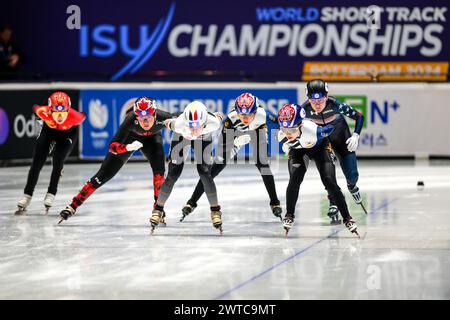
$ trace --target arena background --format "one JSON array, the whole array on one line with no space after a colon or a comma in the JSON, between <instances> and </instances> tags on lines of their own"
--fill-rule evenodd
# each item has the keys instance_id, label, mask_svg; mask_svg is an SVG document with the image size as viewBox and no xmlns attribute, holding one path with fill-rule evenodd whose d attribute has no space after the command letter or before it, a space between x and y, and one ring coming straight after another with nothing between
<instances>
[{"instance_id":1,"label":"arena background","mask_svg":"<svg viewBox=\"0 0 450 320\"><path fill-rule=\"evenodd\" d=\"M377 1L377 7L368 13L365 8L374 4L370 1L341 1L337 7L323 0L300 6L294 1L272 1L218 2L212 8L209 1L159 1L148 5L146 1L135 0L107 5L107 1L79 1L74 5L68 1L46 1L44 6L35 1L17 1L5 3L0 14L0 21L13 28L13 42L19 46L23 58L15 72L4 72L0 86L0 160L4 164L19 163L31 157L32 142L38 131L32 109L33 104L44 103L51 90L68 90L75 105L88 114L88 120L83 123L78 146L70 159L101 159L106 152L108 142L121 121L124 110L134 98L145 94L156 98L163 108L170 111L179 111L192 99L201 99L213 111L227 112L238 94L245 91L252 91L264 102L268 111L275 114L280 106L289 101L299 103L305 100L303 81L317 77L330 81L330 92L361 111L366 118L358 155L382 157L449 157L450 152L446 142L449 133L450 114L445 110L450 99L450 87L447 81L450 56L448 8L442 1L429 1L420 4L398 0L393 7L390 1ZM282 150L271 145L272 156ZM165 147L167 152L169 135L165 132ZM252 150L245 149L239 155L248 155Z\"/></svg>"},{"instance_id":2,"label":"arena background","mask_svg":"<svg viewBox=\"0 0 450 320\"><path fill-rule=\"evenodd\" d=\"M1 2L0 26L12 29L12 40L21 57L15 69L0 69L0 167L0 196L0 299L153 299L159 301L145 311L164 311L159 299L247 300L262 299L278 305L280 299L334 299L340 302L327 310L353 316L353 305L343 306L343 300L372 299L450 299L450 200L448 196L450 185L450 118L449 105L450 17L448 1L374 0L311 1L277 0L217 1L198 0L124 1L53 0L37 1L11 0ZM357 152L360 177L358 184L367 215L347 190L343 171L336 165L336 175L361 236L352 235L344 225L329 225L329 202L317 170L312 165L302 183L295 224L287 239L281 221L273 215L258 169L247 164L230 165L215 179L223 213L224 235L220 237L211 224L210 209L204 196L194 214L180 223L181 210L198 181L197 170L187 165L167 204L167 227L158 227L150 237L149 217L154 207L150 167L144 162L129 163L81 207L75 216L59 225L60 213L98 169L126 109L135 98L142 95L153 96L164 110L178 111L194 99L202 100L211 111L229 112L237 95L248 90L260 98L268 112L275 114L284 103L305 101L305 82L315 77L329 81L330 93L364 113L365 121ZM34 143L40 129L32 110L34 104L45 104L51 91L64 90L71 96L73 107L87 113L78 141L64 169L54 206L43 214L51 165L44 166L32 202L23 215L14 215L26 181ZM271 124L269 149L272 169L281 206L285 209L289 170ZM238 159L247 159L253 150L243 147ZM167 152L170 133L164 131L164 145ZM302 311L296 302L292 312Z\"/></svg>"}]
</instances>

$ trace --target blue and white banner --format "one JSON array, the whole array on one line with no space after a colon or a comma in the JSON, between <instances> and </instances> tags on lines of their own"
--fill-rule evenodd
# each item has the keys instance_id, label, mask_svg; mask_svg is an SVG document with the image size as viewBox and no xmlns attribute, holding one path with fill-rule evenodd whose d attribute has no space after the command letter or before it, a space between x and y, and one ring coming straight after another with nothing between
<instances>
[{"instance_id":1,"label":"blue and white banner","mask_svg":"<svg viewBox=\"0 0 450 320\"><path fill-rule=\"evenodd\" d=\"M298 91L295 87L257 88L222 88L218 87L207 88L173 88L169 87L158 89L110 89L80 90L80 105L83 111L87 113L87 119L83 124L80 142L80 157L86 159L102 159L107 153L110 142L123 119L126 111L137 98L145 95L156 99L159 106L163 109L170 112L182 111L187 104L194 100L200 100L208 107L209 112L221 112L226 114L234 104L235 98L245 91L251 92L259 98L267 110L273 114L277 114L280 107L289 102L298 102ZM171 135L169 131L164 129L163 133L166 155L169 148ZM250 154L246 147L243 154ZM275 128L274 124L268 128Z\"/></svg>"},{"instance_id":2,"label":"blue and white banner","mask_svg":"<svg viewBox=\"0 0 450 320\"><path fill-rule=\"evenodd\" d=\"M22 71L57 75L59 79L71 79L80 77L91 80L102 75L112 80L126 79L138 75L144 80L155 80L154 75L182 72L185 81L196 81L196 71L210 72L210 79L223 80L223 74L236 74L235 78L241 79L243 75L252 74L255 82L263 79L275 81L301 79L302 75L328 73L349 76L371 73L391 73L406 72L410 75L430 74L436 76L447 73L450 49L449 14L449 2L434 0L420 1L398 0L346 0L338 1L322 0L310 2L293 0L197 1L180 0L160 1L137 0L133 1L79 0L74 2L59 0L32 1L17 0L3 2L0 12L0 21L10 21L14 30L14 39L28 58L19 64ZM286 78L287 73L294 74L295 78Z\"/></svg>"}]
</instances>

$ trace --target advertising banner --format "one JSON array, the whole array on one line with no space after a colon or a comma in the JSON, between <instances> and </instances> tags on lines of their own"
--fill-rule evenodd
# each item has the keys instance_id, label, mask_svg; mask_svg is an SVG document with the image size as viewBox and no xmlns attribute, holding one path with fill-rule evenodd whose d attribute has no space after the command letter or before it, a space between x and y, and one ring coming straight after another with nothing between
<instances>
[{"instance_id":1,"label":"advertising banner","mask_svg":"<svg viewBox=\"0 0 450 320\"><path fill-rule=\"evenodd\" d=\"M331 84L329 93L348 103L363 113L365 117L365 123L360 137L358 155L377 156L420 156L433 155L450 156L450 146L447 141L450 136L450 114L447 109L450 96L450 85L410 84L379 84L370 86L359 84L346 85L342 84ZM348 123L352 129L354 126L354 121L349 118Z\"/></svg>"},{"instance_id":2,"label":"advertising banner","mask_svg":"<svg viewBox=\"0 0 450 320\"><path fill-rule=\"evenodd\" d=\"M14 31L14 40L26 56L21 66L21 71L59 75L67 79L81 75L89 79L105 76L112 80L126 79L139 74L143 80L173 72L183 74L185 81L195 80L194 71L208 72L212 80L225 74L241 78L247 74L252 74L252 80L259 81L258 75L267 80L306 80L316 76L337 80L369 80L375 77L382 80L446 80L450 55L449 2L433 0L419 2L400 0L394 2L387 0L360 0L302 2L290 0L215 1L200 0L194 2L186 0L150 1L98 1L78 0L76 6L69 1L51 0L34 2L18 0L6 2L0 12L0 21L9 21Z\"/></svg>"},{"instance_id":3,"label":"advertising banner","mask_svg":"<svg viewBox=\"0 0 450 320\"><path fill-rule=\"evenodd\" d=\"M28 159L32 158L35 141L40 131L41 127L32 111L34 105L47 105L48 99L51 94L58 90L28 90L0 90L0 160L24 159ZM79 99L79 95L77 90L63 90L70 96L74 108L77 109L77 103ZM76 144L71 155L78 155L78 148Z\"/></svg>"},{"instance_id":4,"label":"advertising banner","mask_svg":"<svg viewBox=\"0 0 450 320\"><path fill-rule=\"evenodd\" d=\"M450 148L447 140L450 135L450 113L446 110L450 99L450 84L355 84L329 83L330 93L361 111L366 118L359 142L357 154L361 156L450 156ZM92 85L80 84L80 98L77 89L57 88L70 94L74 107L79 98L79 108L87 113L87 118L83 124L80 136L80 157L87 159L102 159L108 151L109 143L120 124L126 110L138 96L147 95L155 98L163 109L173 112L182 110L184 106L194 99L203 101L210 111L227 112L237 96L244 91L251 91L263 101L268 112L275 114L285 102L304 102L304 83L297 83L290 86L264 86L252 84L229 84L225 87L211 84L191 86L187 84L157 85L125 89L123 85L116 88L105 84L101 89L89 89ZM30 90L25 84L23 90L0 90L0 160L31 158L35 139L39 131L39 127L32 113L32 105L46 103L49 94L56 90ZM170 132L163 130L165 152L169 151ZM279 149L272 139L270 149L273 156ZM250 155L253 150L246 148L240 155ZM354 126L354 120L348 119L351 131Z\"/></svg>"},{"instance_id":5,"label":"advertising banner","mask_svg":"<svg viewBox=\"0 0 450 320\"><path fill-rule=\"evenodd\" d=\"M87 120L83 123L80 150L80 156L84 159L101 159L107 154L110 142L123 119L126 111L138 97L145 95L156 99L159 106L166 111L173 112L182 111L187 104L194 100L200 100L208 107L209 112L221 112L225 114L233 107L236 97L247 90L257 96L265 106L267 112L277 114L279 108L289 102L298 102L297 87L286 87L250 88L243 87L238 89L215 87L193 88L179 88L167 86L163 88L106 90L102 89L81 90L80 95L82 110L87 113ZM170 144L171 132L165 129L163 131L165 153L168 154ZM248 155L250 151L249 148L244 148L242 152ZM269 128L274 128L276 124L271 124ZM277 153L279 148L276 146Z\"/></svg>"}]
</instances>

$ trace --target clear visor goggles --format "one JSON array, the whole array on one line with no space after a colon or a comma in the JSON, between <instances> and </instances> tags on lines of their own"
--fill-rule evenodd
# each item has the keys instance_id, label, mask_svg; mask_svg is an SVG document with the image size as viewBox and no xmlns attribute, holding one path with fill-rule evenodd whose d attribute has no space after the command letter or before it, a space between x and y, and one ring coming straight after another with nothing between
<instances>
[{"instance_id":1,"label":"clear visor goggles","mask_svg":"<svg viewBox=\"0 0 450 320\"><path fill-rule=\"evenodd\" d=\"M327 97L321 97L319 98L309 98L309 101L314 104L320 104L324 102L325 102L326 98Z\"/></svg>"},{"instance_id":2,"label":"clear visor goggles","mask_svg":"<svg viewBox=\"0 0 450 320\"><path fill-rule=\"evenodd\" d=\"M297 127L290 127L288 128L284 127L280 127L281 131L286 134L294 134L299 131L299 126L295 126Z\"/></svg>"}]
</instances>

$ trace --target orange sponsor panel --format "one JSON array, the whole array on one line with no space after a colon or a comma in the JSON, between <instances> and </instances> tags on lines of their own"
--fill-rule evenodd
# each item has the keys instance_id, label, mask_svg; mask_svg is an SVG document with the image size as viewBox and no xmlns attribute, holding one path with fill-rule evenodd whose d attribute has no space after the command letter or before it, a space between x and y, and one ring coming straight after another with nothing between
<instances>
[{"instance_id":1,"label":"orange sponsor panel","mask_svg":"<svg viewBox=\"0 0 450 320\"><path fill-rule=\"evenodd\" d=\"M370 81L374 80L383 81L414 81L418 80L431 81L446 81L449 66L449 62L417 62L413 61L409 62L338 62L304 62L303 75L302 79L307 81L319 77L329 81Z\"/></svg>"}]
</instances>

